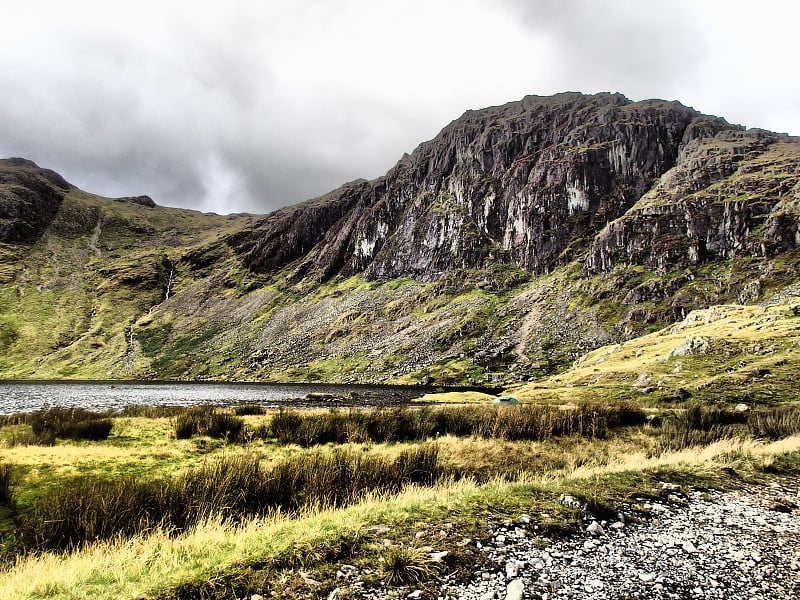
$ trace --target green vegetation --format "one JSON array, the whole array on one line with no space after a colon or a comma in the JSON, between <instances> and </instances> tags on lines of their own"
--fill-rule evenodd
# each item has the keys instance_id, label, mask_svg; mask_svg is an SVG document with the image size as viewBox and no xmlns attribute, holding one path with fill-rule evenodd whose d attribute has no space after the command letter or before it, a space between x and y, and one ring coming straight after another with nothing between
<instances>
[{"instance_id":1,"label":"green vegetation","mask_svg":"<svg viewBox=\"0 0 800 600\"><path fill-rule=\"evenodd\" d=\"M699 403L717 404L760 403L780 403L794 398L794 375L800 367L800 354L794 350L800 342L800 318L794 304L777 304L768 306L724 305L690 313L683 321L664 329L623 343L602 347L583 356L569 369L546 379L514 388L513 395L531 401L632 401L653 403L692 400Z\"/></svg>"},{"instance_id":2,"label":"green vegetation","mask_svg":"<svg viewBox=\"0 0 800 600\"><path fill-rule=\"evenodd\" d=\"M26 416L25 420L30 424L35 443L45 445L51 445L55 443L56 438L97 441L107 439L113 426L111 419L83 409L71 409L54 408L50 409L43 409Z\"/></svg>"},{"instance_id":3,"label":"green vegetation","mask_svg":"<svg viewBox=\"0 0 800 600\"><path fill-rule=\"evenodd\" d=\"M104 481L89 477L69 478L51 487L21 516L16 543L26 550L50 550L67 549L120 536L130 537L159 527L178 533L213 518L236 522L279 509L295 512L309 506L335 507L349 504L367 492L396 492L409 484L432 484L439 476L436 446L422 446L400 453L394 461L357 452L335 451L331 453L300 455L275 462L266 468L259 457L248 453L218 459L169 479L155 479L144 481L128 478Z\"/></svg>"},{"instance_id":4,"label":"green vegetation","mask_svg":"<svg viewBox=\"0 0 800 600\"><path fill-rule=\"evenodd\" d=\"M177 415L175 422L175 435L177 439L188 439L195 435L207 436L211 438L238 441L244 428L244 421L239 417L228 413L215 411L212 407L204 406L187 410Z\"/></svg>"}]
</instances>

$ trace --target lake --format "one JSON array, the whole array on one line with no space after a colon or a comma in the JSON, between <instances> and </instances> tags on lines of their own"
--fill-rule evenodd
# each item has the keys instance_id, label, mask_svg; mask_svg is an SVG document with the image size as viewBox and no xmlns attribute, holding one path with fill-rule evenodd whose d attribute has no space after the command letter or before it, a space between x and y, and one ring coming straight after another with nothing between
<instances>
[{"instance_id":1,"label":"lake","mask_svg":"<svg viewBox=\"0 0 800 600\"><path fill-rule=\"evenodd\" d=\"M129 405L160 405L183 406L210 404L224 406L245 403L253 403L269 407L349 407L402 406L436 389L430 387L418 386L238 383L110 381L16 381L12 382L0 382L0 415L27 412L49 407L76 407L100 411L119 409Z\"/></svg>"}]
</instances>

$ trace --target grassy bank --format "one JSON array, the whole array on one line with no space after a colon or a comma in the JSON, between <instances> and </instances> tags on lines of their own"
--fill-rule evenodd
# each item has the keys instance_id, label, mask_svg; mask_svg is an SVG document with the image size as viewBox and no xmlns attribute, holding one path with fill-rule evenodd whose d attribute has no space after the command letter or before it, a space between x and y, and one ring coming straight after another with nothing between
<instances>
[{"instance_id":1,"label":"grassy bank","mask_svg":"<svg viewBox=\"0 0 800 600\"><path fill-rule=\"evenodd\" d=\"M335 583L336 564L369 565L368 586L431 579L441 570L468 573L488 515L532 515L539 531L567 532L576 525L576 512L559 504L560 493L576 495L601 512L636 497L658 494L658 481L667 480L703 486L726 486L730 476L721 467L732 467L740 478L761 478L768 472L796 472L800 463L800 420L794 406L763 408L744 413L718 407L662 408L646 420L644 410L631 405L605 406L584 405L563 409L537 406L510 408L475 406L368 412L362 411L256 414L255 410L212 411L243 420L239 436L194 435L182 440L178 434L183 412L134 411L135 416L88 416L113 421L106 441L55 438L52 445L31 445L33 415L9 419L0 428L0 489L7 482L0 506L6 565L0 577L0 598L82 598L223 599L257 593L279 597L325 597ZM290 419L296 431L349 431L352 435L303 443L279 437ZM449 421L481 424L480 429L440 430ZM446 564L431 562L427 548L449 552ZM503 418L512 423L538 423L537 427L502 428ZM420 422L428 423L423 434L403 435ZM601 416L604 427L575 427ZM509 435L509 431L536 431L537 435ZM567 430L541 424L572 423ZM373 427L384 436L363 436Z\"/></svg>"},{"instance_id":2,"label":"grassy bank","mask_svg":"<svg viewBox=\"0 0 800 600\"><path fill-rule=\"evenodd\" d=\"M665 454L655 457L636 455L609 463L521 478L514 482L494 481L481 486L469 480L442 483L430 488L413 487L397 494L370 497L342 510L310 510L292 517L278 513L236 524L215 520L207 521L177 537L162 529L145 535L99 543L66 554L44 553L21 558L0 577L0 595L5 598L206 598L230 598L243 593L278 593L278 597L312 594L324 596L330 590L332 572L339 563L373 564L377 580L389 580L392 563L388 561L403 549L433 575L440 567L415 550L433 543L435 549L451 551L447 569L464 568L473 557L474 545L458 546L464 540L478 537L488 512L517 519L521 513L534 514L543 527L568 529L576 516L559 504L559 494L565 492L611 506L636 494L656 494L657 481L687 481L700 486L721 487L741 484L730 480L721 467L735 468L740 477L760 477L763 470L797 469L800 437L778 442L720 442L704 449ZM437 532L457 530L454 540L447 540Z\"/></svg>"}]
</instances>

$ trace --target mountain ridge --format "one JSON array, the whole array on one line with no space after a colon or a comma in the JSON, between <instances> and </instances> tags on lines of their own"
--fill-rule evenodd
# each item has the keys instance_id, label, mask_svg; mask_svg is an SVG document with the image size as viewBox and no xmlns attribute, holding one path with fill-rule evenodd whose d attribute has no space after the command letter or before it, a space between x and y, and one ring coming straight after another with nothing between
<instances>
[{"instance_id":1,"label":"mountain ridge","mask_svg":"<svg viewBox=\"0 0 800 600\"><path fill-rule=\"evenodd\" d=\"M644 334L718 302L755 302L800 279L800 139L758 130L746 130L672 101L631 101L621 95L565 93L550 97L528 96L519 101L463 114L377 179L352 181L325 195L266 215L215 215L158 206L148 197L107 200L71 187L64 179L23 159L0 161L0 377L180 378L432 382L514 381L539 377L563 368L587 351Z\"/></svg>"}]
</instances>

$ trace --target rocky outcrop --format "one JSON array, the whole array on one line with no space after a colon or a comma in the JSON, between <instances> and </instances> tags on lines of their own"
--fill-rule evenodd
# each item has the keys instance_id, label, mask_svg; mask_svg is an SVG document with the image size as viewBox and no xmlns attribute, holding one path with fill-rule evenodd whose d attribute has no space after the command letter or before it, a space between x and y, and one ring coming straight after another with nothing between
<instances>
[{"instance_id":1,"label":"rocky outcrop","mask_svg":"<svg viewBox=\"0 0 800 600\"><path fill-rule=\"evenodd\" d=\"M59 174L47 169L41 169L31 161L19 158L0 159L0 242L11 243L32 243L39 238L57 214L65 193L71 187Z\"/></svg>"},{"instance_id":2,"label":"rocky outcrop","mask_svg":"<svg viewBox=\"0 0 800 600\"><path fill-rule=\"evenodd\" d=\"M150 197L146 195L130 197L123 197L115 199L120 202L125 202L138 205L143 206L150 208L154 208L157 206L154 200Z\"/></svg>"},{"instance_id":3,"label":"rocky outcrop","mask_svg":"<svg viewBox=\"0 0 800 600\"><path fill-rule=\"evenodd\" d=\"M587 270L594 273L607 271L619 263L643 265L660 274L716 260L727 260L739 257L771 257L800 245L800 140L758 130L742 131L724 130L711 137L684 140L677 165L662 176L654 187L630 210L604 228L595 239L586 262Z\"/></svg>"},{"instance_id":4,"label":"rocky outcrop","mask_svg":"<svg viewBox=\"0 0 800 600\"><path fill-rule=\"evenodd\" d=\"M590 247L592 238L610 222L624 215L679 159L687 143L702 136L736 129L721 119L704 116L678 103L660 101L632 102L617 94L587 95L568 93L550 97L529 96L518 102L467 113L443 129L439 135L402 158L394 168L377 181L353 183L323 198L271 215L256 228L229 240L250 269L273 273L293 261L300 261L295 275L323 280L337 274L363 273L371 279L409 277L428 281L451 269L480 269L500 263L514 265L530 273L541 273L579 257Z\"/></svg>"}]
</instances>

